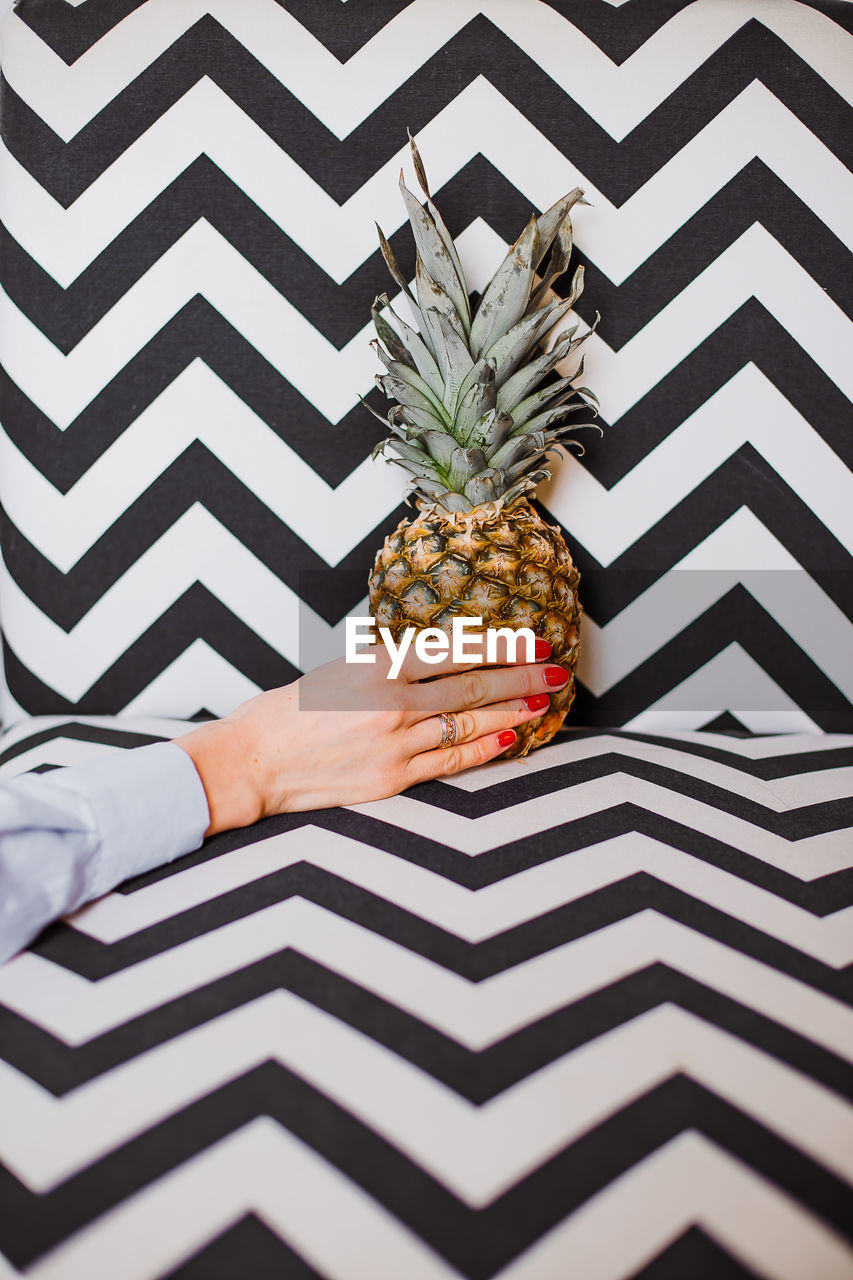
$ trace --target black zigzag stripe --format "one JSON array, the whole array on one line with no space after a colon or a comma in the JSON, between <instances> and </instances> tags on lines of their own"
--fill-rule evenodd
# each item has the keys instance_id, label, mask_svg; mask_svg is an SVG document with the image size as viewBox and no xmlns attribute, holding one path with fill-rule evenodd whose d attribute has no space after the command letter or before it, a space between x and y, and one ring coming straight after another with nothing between
<instances>
[{"instance_id":1,"label":"black zigzag stripe","mask_svg":"<svg viewBox=\"0 0 853 1280\"><path fill-rule=\"evenodd\" d=\"M64 698L55 690L44 684L21 660L4 635L3 646L6 678L12 697L33 714L88 715L117 714L197 639L202 639L239 671L254 671L253 679L264 689L276 688L297 678L300 673L200 584L196 583L160 616L98 679L76 703Z\"/></svg>"},{"instance_id":2,"label":"black zigzag stripe","mask_svg":"<svg viewBox=\"0 0 853 1280\"><path fill-rule=\"evenodd\" d=\"M496 813L538 796L554 796L563 791L615 773L632 776L665 788L681 798L696 800L788 840L796 840L853 825L853 797L779 812L705 779L698 779L670 765L637 758L617 751L572 761L491 787L471 792L437 783L422 783L411 791L420 801L473 820Z\"/></svg>"},{"instance_id":3,"label":"black zigzag stripe","mask_svg":"<svg viewBox=\"0 0 853 1280\"><path fill-rule=\"evenodd\" d=\"M592 40L617 64L621 64L684 7L684 0L658 0L653 7L634 3L615 11L605 0L586 0L583 7L560 0L544 0ZM112 0L108 9L87 5L74 9L67 6L27 6L20 16L69 66L145 0ZM347 61L399 13L410 4L412 0L362 0L356 24L348 12L329 9L318 10L314 0L276 0L342 62ZM810 7L826 14L843 27L853 31L853 19L845 0L806 0Z\"/></svg>"},{"instance_id":4,"label":"black zigzag stripe","mask_svg":"<svg viewBox=\"0 0 853 1280\"><path fill-rule=\"evenodd\" d=\"M575 563L581 573L581 595L585 610L600 626L606 625L661 576L743 507L752 512L824 591L843 608L850 601L851 579L849 552L750 444L745 444L606 568L566 531ZM543 515L553 522L553 516L540 506Z\"/></svg>"},{"instance_id":5,"label":"black zigzag stripe","mask_svg":"<svg viewBox=\"0 0 853 1280\"><path fill-rule=\"evenodd\" d=\"M810 716L821 730L843 732L849 724L849 702L837 686L743 587L737 585L599 698L578 683L573 715L577 723L592 725L620 724L636 716L735 641L756 660L796 706ZM44 684L4 640L7 683L12 697L32 714L93 715L118 713L194 640L200 637L261 688L274 688L295 678L300 673L198 584L163 614L75 703Z\"/></svg>"},{"instance_id":6,"label":"black zigzag stripe","mask_svg":"<svg viewBox=\"0 0 853 1280\"><path fill-rule=\"evenodd\" d=\"M258 898L267 905L294 897L309 901L473 982L479 982L648 909L847 1003L851 996L851 977L767 934L759 926L736 919L643 871L604 887L474 945L322 869L298 863L272 875L109 945L58 924L34 946L36 953L94 983L231 922L253 915Z\"/></svg>"},{"instance_id":7,"label":"black zigzag stripe","mask_svg":"<svg viewBox=\"0 0 853 1280\"><path fill-rule=\"evenodd\" d=\"M749 362L754 363L848 467L853 465L853 442L846 426L850 411L849 399L754 296L739 308L615 423L605 423L606 448L595 432L584 432L584 466L608 489L629 472ZM590 323L594 317L594 297L586 291L577 310Z\"/></svg>"},{"instance_id":8,"label":"black zigzag stripe","mask_svg":"<svg viewBox=\"0 0 853 1280\"><path fill-rule=\"evenodd\" d=\"M748 776L768 780L790 777L804 773L844 767L853 761L850 745L827 745L826 750L812 749L753 760L733 750L728 750L718 743L712 744L697 735L674 739L663 733L652 733L626 729L608 729L607 734L618 740L662 745L675 750L689 758L694 756L724 764ZM593 728L587 729L570 725L562 732L568 737L583 738L600 736L602 730ZM741 728L735 735L730 732L726 736L747 740L757 738L766 741L763 737ZM818 742L833 743L832 739L817 738ZM781 741L788 740L783 735Z\"/></svg>"},{"instance_id":9,"label":"black zigzag stripe","mask_svg":"<svg viewBox=\"0 0 853 1280\"><path fill-rule=\"evenodd\" d=\"M387 287L394 289L378 249L339 286L206 156L199 157L168 187L65 290L29 256L0 223L0 255L5 289L18 308L66 355L180 237L202 217L213 226L339 350L364 327L367 301ZM619 348L631 339L754 223L761 223L847 315L853 315L853 290L847 269L849 253L827 226L770 170L758 159L751 161L618 287L579 252L572 268L583 263L596 307L606 319L608 341ZM476 156L447 184L438 197L451 227L461 227L472 208L510 242L529 214L529 203L483 156ZM390 237L397 260L408 269L413 261L408 222Z\"/></svg>"},{"instance_id":10,"label":"black zigzag stripe","mask_svg":"<svg viewBox=\"0 0 853 1280\"><path fill-rule=\"evenodd\" d=\"M692 826L620 801L584 818L558 823L542 831L501 844L473 859L421 834L345 810L326 810L273 817L244 832L222 834L209 840L194 854L128 882L120 891L129 893L246 844L308 824L350 837L431 871L473 891L571 852L634 831L718 867L823 917L851 902L851 871L841 871L806 882L779 870L716 837L695 830ZM814 761L814 769L846 767L851 763L848 749L832 754L836 763ZM455 789L440 783L409 790L408 796L433 798L436 786L447 792ZM618 755L620 773L633 757ZM783 770L770 776L789 776ZM813 753L804 754L804 763Z\"/></svg>"},{"instance_id":11,"label":"black zigzag stripe","mask_svg":"<svg viewBox=\"0 0 853 1280\"><path fill-rule=\"evenodd\" d=\"M848 278L841 288L828 284L828 276L839 267L848 276L849 250L762 160L753 159L618 287L578 250L576 264L585 266L586 305L591 296L605 321L609 343L619 349L650 323L680 293L754 224L760 224L834 300L847 316L853 316L853 289Z\"/></svg>"},{"instance_id":12,"label":"black zigzag stripe","mask_svg":"<svg viewBox=\"0 0 853 1280\"><path fill-rule=\"evenodd\" d=\"M280 4L308 30L342 63L349 60L400 13L410 6L412 0L370 0L359 9L358 20L344 9L337 10L324 7L319 11L313 0L277 0Z\"/></svg>"},{"instance_id":13,"label":"black zigzag stripe","mask_svg":"<svg viewBox=\"0 0 853 1280\"><path fill-rule=\"evenodd\" d=\"M853 144L846 124L850 109L843 99L784 43L752 19L619 144L594 121L532 60L482 16L475 18L341 142L213 19L205 16L138 77L66 145L4 80L3 138L12 153L65 208L204 75L212 80L341 205L398 150L401 119L417 132L481 73L542 132L557 144L570 137L575 164L591 176L614 203L620 206L757 77L843 162L853 166ZM424 97L423 84L431 86L428 100Z\"/></svg>"},{"instance_id":14,"label":"black zigzag stripe","mask_svg":"<svg viewBox=\"0 0 853 1280\"><path fill-rule=\"evenodd\" d=\"M320 1276L254 1215L248 1215L163 1279L165 1280L228 1280L238 1273L246 1256L252 1256L254 1280L321 1280ZM730 1280L762 1280L758 1273L743 1265L699 1228L690 1228L653 1261L631 1276L631 1280Z\"/></svg>"},{"instance_id":15,"label":"black zigzag stripe","mask_svg":"<svg viewBox=\"0 0 853 1280\"><path fill-rule=\"evenodd\" d=\"M685 8L684 0L655 0L654 5L643 5L640 0L631 0L615 11L606 0L588 0L582 5L576 5L570 0L545 0L546 4L568 19L616 63L620 65L671 19ZM825 14L843 27L853 31L853 16L845 0L806 0L807 6Z\"/></svg>"},{"instance_id":16,"label":"black zigzag stripe","mask_svg":"<svg viewBox=\"0 0 853 1280\"><path fill-rule=\"evenodd\" d=\"M848 1061L749 1007L662 963L652 964L575 1001L476 1052L296 950L289 949L255 962L131 1020L73 1049L22 1016L0 1007L0 1034L10 1047L7 1062L59 1098L130 1060L280 989L291 992L389 1049L478 1106L569 1053L663 1005L675 1005L845 1097L853 1093L853 1068Z\"/></svg>"},{"instance_id":17,"label":"black zigzag stripe","mask_svg":"<svg viewBox=\"0 0 853 1280\"><path fill-rule=\"evenodd\" d=\"M67 632L79 622L103 594L194 504L200 504L331 626L357 606L366 592L367 568L385 532L408 514L403 504L333 568L328 565L198 441L193 443L110 527L67 573L60 570L19 531L0 505L0 527L5 567L14 581L42 612ZM672 566L744 506L754 513L840 608L850 607L853 584L847 551L750 446L743 447L606 569L578 543L574 548L574 560L581 572L583 608L601 627L614 618ZM554 520L544 508L544 518Z\"/></svg>"},{"instance_id":18,"label":"black zigzag stripe","mask_svg":"<svg viewBox=\"0 0 853 1280\"><path fill-rule=\"evenodd\" d=\"M849 1230L849 1191L841 1180L754 1120L684 1075L676 1075L596 1126L483 1209L471 1209L388 1142L286 1068L270 1062L256 1068L178 1112L45 1195L33 1195L7 1173L0 1170L0 1200L9 1207L9 1227L3 1244L12 1263L22 1269L81 1226L258 1116L269 1115L353 1180L468 1277L488 1277L620 1175L685 1130L699 1132L845 1235Z\"/></svg>"},{"instance_id":19,"label":"black zigzag stripe","mask_svg":"<svg viewBox=\"0 0 853 1280\"><path fill-rule=\"evenodd\" d=\"M632 1275L629 1280L681 1280L688 1276L693 1280L761 1280L759 1274L741 1263L700 1228L692 1227L647 1265Z\"/></svg>"},{"instance_id":20,"label":"black zigzag stripe","mask_svg":"<svg viewBox=\"0 0 853 1280\"><path fill-rule=\"evenodd\" d=\"M382 434L382 428L358 403L334 427L205 300L197 297L184 306L92 401L64 432L57 429L0 367L0 401L5 409L4 428L16 447L63 493L67 491L138 416L196 357L202 360L328 483L336 486L359 465ZM602 447L595 432L587 432L585 464L598 481L609 489L751 360L842 459L853 467L853 442L847 427L850 401L755 298L738 309L614 424L606 424L607 448ZM584 294L584 318L591 320L594 313ZM376 391L373 402L380 411L386 403Z\"/></svg>"},{"instance_id":21,"label":"black zigzag stripe","mask_svg":"<svg viewBox=\"0 0 853 1280\"><path fill-rule=\"evenodd\" d=\"M769 781L853 765L853 745L847 736L838 741L830 737L811 737L809 746L796 751L784 750L777 755L760 756L754 759L731 747L723 746L726 739L769 741L766 735L754 734L741 727L736 733L719 731L723 736L713 743L698 735L674 738L666 734L609 727L605 730L567 725L560 731L559 742L599 738L603 735L611 742L642 743L664 747L689 761L693 757L721 763L747 777ZM130 727L134 721L119 720L107 723L123 727L115 728L83 721L63 720L28 735L21 735L0 754L0 766L32 749L58 738L125 746L142 745L152 740L150 735ZM456 789L440 781L428 785L452 791ZM769 735L787 746L788 735ZM494 784L501 790L510 783Z\"/></svg>"},{"instance_id":22,"label":"black zigzag stripe","mask_svg":"<svg viewBox=\"0 0 853 1280\"><path fill-rule=\"evenodd\" d=\"M849 701L818 666L742 586L736 585L701 615L599 698L579 683L572 715L579 724L605 724L625 723L697 671L732 642L738 643L790 698L791 702L811 717L823 732L843 732L849 724Z\"/></svg>"},{"instance_id":23,"label":"black zigzag stripe","mask_svg":"<svg viewBox=\"0 0 853 1280\"><path fill-rule=\"evenodd\" d=\"M584 818L557 823L543 831L501 844L474 860L424 836L349 811L317 811L307 815L283 815L263 821L248 832L227 833L207 841L199 852L128 882L120 891L129 893L246 844L308 824L351 837L421 867L474 891L572 852L630 832L638 832L735 875L822 917L851 902L851 871L841 871L806 882L777 869L718 838L695 830L686 824L617 800L614 804ZM615 753L621 773L632 757ZM408 794L418 799L432 788L412 789ZM825 767L844 767L850 764L849 754L840 758L840 764ZM55 936L69 940L63 926ZM50 957L64 963L60 954L52 951Z\"/></svg>"},{"instance_id":24,"label":"black zigzag stripe","mask_svg":"<svg viewBox=\"0 0 853 1280\"><path fill-rule=\"evenodd\" d=\"M75 9L65 5L26 5L20 16L43 41L69 65L73 63L136 9L142 7L146 0L110 0L109 6L84 5ZM323 9L320 33L316 30L318 14L314 0L274 0L290 13L342 62L352 56L400 12L410 5L411 0L369 0L361 2L357 23L349 12L342 8L339 14L331 7Z\"/></svg>"},{"instance_id":25,"label":"black zigzag stripe","mask_svg":"<svg viewBox=\"0 0 853 1280\"><path fill-rule=\"evenodd\" d=\"M375 530L332 568L201 444L195 441L111 526L67 574L59 570L24 537L0 507L0 533L5 551L4 562L12 578L40 609L66 631L70 631L111 587L196 503L202 505L278 578L298 593L300 599L333 626L355 607L367 592L368 567L384 535ZM408 511L402 504L388 521L389 526L403 519Z\"/></svg>"},{"instance_id":26,"label":"black zigzag stripe","mask_svg":"<svg viewBox=\"0 0 853 1280\"><path fill-rule=\"evenodd\" d=\"M439 782L420 783L407 793L421 803L475 821L541 796L552 796L612 775L635 777L665 789L681 799L693 800L792 842L853 825L853 798L828 800L779 812L732 789L678 769L674 764L639 758L613 745L610 750L543 769L470 792ZM853 903L853 871L835 879L832 896L822 908L811 903L819 881L805 882L757 860L751 874L743 868L753 861L740 852L735 860L726 864L711 860L725 869L762 886L819 915L829 914L849 899ZM148 736L94 731L90 738L84 725L51 730L36 736L35 743L69 737L128 746L156 740ZM495 883L515 871L490 868L487 878L448 876L472 889ZM853 746L834 752L834 767L853 767ZM12 749L17 753L30 749L35 742L28 740ZM773 770L774 781L791 775ZM471 860L458 854L460 868ZM608 740L627 736L608 732ZM846 895L841 888L845 878L849 887ZM481 855L478 866L489 859Z\"/></svg>"},{"instance_id":27,"label":"black zigzag stripe","mask_svg":"<svg viewBox=\"0 0 853 1280\"><path fill-rule=\"evenodd\" d=\"M595 41L615 62L620 63L652 36L675 14L684 7L684 0L658 0L643 11L634 6L630 14L624 14L599 0L586 0L583 6L558 0L545 0L552 8ZM353 56L366 42L362 37L362 30L344 21L342 15L333 15L330 22L324 10L319 10L313 0L284 0L285 6L313 36L343 62ZM368 39L406 5L392 0L367 0L363 22L367 25ZM379 15L386 10L388 14L379 20Z\"/></svg>"},{"instance_id":28,"label":"black zigzag stripe","mask_svg":"<svg viewBox=\"0 0 853 1280\"><path fill-rule=\"evenodd\" d=\"M197 296L180 309L104 388L63 434L20 390L0 365L0 401L6 414L3 424L14 443L62 492L66 492L126 429L195 359L200 359L221 379L328 483L337 486L365 459L384 432L359 402L338 424L332 424L204 299ZM377 390L370 401L379 411L387 404Z\"/></svg>"},{"instance_id":29,"label":"black zigzag stripe","mask_svg":"<svg viewBox=\"0 0 853 1280\"><path fill-rule=\"evenodd\" d=\"M526 869L628 831L637 831L732 874L823 918L853 902L853 871L841 871L806 882L711 836L621 803L583 819L562 823L522 840L502 845L474 860L424 837L349 811L326 810L271 818L246 831L224 833L209 840L194 854L128 882L118 890L126 894L264 838L310 825L348 836L429 870L474 892ZM639 777L706 802L709 794L704 785L672 767L650 764L615 746L608 753L538 771L527 779L515 779L483 790L475 812L466 813L456 788L437 782L410 789L409 796L469 817L499 811L504 807L614 773ZM691 742L683 754L714 760L753 778L775 780L853 765L852 746L749 762L711 746ZM847 806L834 802L796 811L793 820L799 828L786 834L796 839L843 827ZM51 739L111 742L110 731L70 722L18 742L7 753L10 758ZM641 742L677 750L671 740L609 729L607 741ZM715 787L717 807L741 816L741 798ZM117 745L139 745L152 740L147 734L115 734ZM572 731L571 738L587 739L602 736L598 730ZM752 815L769 816L758 806L753 806Z\"/></svg>"},{"instance_id":30,"label":"black zigzag stripe","mask_svg":"<svg viewBox=\"0 0 853 1280\"><path fill-rule=\"evenodd\" d=\"M229 1280L244 1273L247 1259L251 1259L252 1280L326 1280L253 1214L249 1214L196 1253L187 1261L164 1276L162 1280Z\"/></svg>"},{"instance_id":31,"label":"black zigzag stripe","mask_svg":"<svg viewBox=\"0 0 853 1280\"><path fill-rule=\"evenodd\" d=\"M119 727L107 727L71 722L52 727L18 740L0 753L0 766L41 745L60 739L71 739L83 742L123 748L132 748L161 741L163 737L142 733L137 730L124 730Z\"/></svg>"},{"instance_id":32,"label":"black zigzag stripe","mask_svg":"<svg viewBox=\"0 0 853 1280\"><path fill-rule=\"evenodd\" d=\"M46 3L22 5L18 15L66 64L71 65L99 40L135 10L143 6L147 0L110 0L109 5L85 3L77 7Z\"/></svg>"}]
</instances>

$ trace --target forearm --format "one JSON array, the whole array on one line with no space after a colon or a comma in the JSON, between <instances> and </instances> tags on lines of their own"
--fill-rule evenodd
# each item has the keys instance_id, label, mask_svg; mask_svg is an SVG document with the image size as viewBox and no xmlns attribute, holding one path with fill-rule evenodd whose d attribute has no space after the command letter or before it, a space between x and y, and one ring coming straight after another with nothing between
<instances>
[{"instance_id":1,"label":"forearm","mask_svg":"<svg viewBox=\"0 0 853 1280\"><path fill-rule=\"evenodd\" d=\"M204 789L209 811L209 824L204 835L209 836L222 831L250 825L265 815L263 800L264 786L263 776L264 764L259 755L246 741L238 726L226 719L208 723L175 740L174 744L183 750L193 762Z\"/></svg>"},{"instance_id":2,"label":"forearm","mask_svg":"<svg viewBox=\"0 0 853 1280\"><path fill-rule=\"evenodd\" d=\"M164 742L43 775L14 778L0 787L0 963L17 952L54 919L109 891L125 879L143 873L199 846L209 821L204 791L192 763L172 745Z\"/></svg>"}]
</instances>

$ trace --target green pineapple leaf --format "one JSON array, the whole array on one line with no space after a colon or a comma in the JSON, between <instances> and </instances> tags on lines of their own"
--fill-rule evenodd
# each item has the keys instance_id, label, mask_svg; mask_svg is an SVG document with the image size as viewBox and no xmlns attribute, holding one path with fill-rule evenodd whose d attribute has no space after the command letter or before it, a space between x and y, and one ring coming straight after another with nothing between
<instances>
[{"instance_id":1,"label":"green pineapple leaf","mask_svg":"<svg viewBox=\"0 0 853 1280\"><path fill-rule=\"evenodd\" d=\"M412 369L416 367L413 357L405 344L392 326L385 319L381 313L381 297L377 297L371 308L371 315L379 342L385 349L393 360L408 364Z\"/></svg>"},{"instance_id":2,"label":"green pineapple leaf","mask_svg":"<svg viewBox=\"0 0 853 1280\"><path fill-rule=\"evenodd\" d=\"M376 380L383 389L389 399L397 398L402 404L412 404L430 411L446 426L450 421L450 417L443 407L440 400L435 396L429 386L416 371L401 363L394 361L388 361L388 374L378 376Z\"/></svg>"},{"instance_id":3,"label":"green pineapple leaf","mask_svg":"<svg viewBox=\"0 0 853 1280\"><path fill-rule=\"evenodd\" d=\"M496 406L495 371L490 361L481 360L472 366L462 383L457 400L452 429L457 439L462 443L468 443L476 424L482 417Z\"/></svg>"},{"instance_id":4,"label":"green pineapple leaf","mask_svg":"<svg viewBox=\"0 0 853 1280\"><path fill-rule=\"evenodd\" d=\"M398 327L400 338L411 356L415 368L440 401L444 391L444 381L433 354L427 346L420 333L413 329L394 311L386 293L378 299L390 313Z\"/></svg>"},{"instance_id":5,"label":"green pineapple leaf","mask_svg":"<svg viewBox=\"0 0 853 1280\"><path fill-rule=\"evenodd\" d=\"M578 327L576 323L570 330L566 330L552 349L524 365L506 381L497 393L497 406L507 412L513 412L516 406L565 358L578 343L573 341L573 335Z\"/></svg>"},{"instance_id":6,"label":"green pineapple leaf","mask_svg":"<svg viewBox=\"0 0 853 1280\"><path fill-rule=\"evenodd\" d=\"M513 437L505 441L489 455L489 462L494 468L507 469L522 460L531 461L543 452L546 444L546 439L543 433Z\"/></svg>"},{"instance_id":7,"label":"green pineapple leaf","mask_svg":"<svg viewBox=\"0 0 853 1280\"><path fill-rule=\"evenodd\" d=\"M465 448L458 446L453 449L447 473L449 487L460 492L471 475L483 469L486 464L486 458L482 449L476 448Z\"/></svg>"},{"instance_id":8,"label":"green pineapple leaf","mask_svg":"<svg viewBox=\"0 0 853 1280\"><path fill-rule=\"evenodd\" d=\"M457 446L453 437L442 431L426 431L419 438L424 447L442 470L446 472L450 466L453 453Z\"/></svg>"},{"instance_id":9,"label":"green pineapple leaf","mask_svg":"<svg viewBox=\"0 0 853 1280\"><path fill-rule=\"evenodd\" d=\"M472 506L476 506L486 502L492 502L501 497L500 484L502 478L500 472L490 467L469 479L465 485L464 492Z\"/></svg>"},{"instance_id":10,"label":"green pineapple leaf","mask_svg":"<svg viewBox=\"0 0 853 1280\"><path fill-rule=\"evenodd\" d=\"M515 430L524 425L553 401L555 401L554 407L564 399L575 394L574 379L582 373L580 366L576 373L549 384L541 388L521 402L510 411Z\"/></svg>"},{"instance_id":11,"label":"green pineapple leaf","mask_svg":"<svg viewBox=\"0 0 853 1280\"><path fill-rule=\"evenodd\" d=\"M427 199L427 209L432 218L439 236L450 258L464 294L464 311L460 311L466 333L470 330L471 320L470 299L461 262L454 242L446 226L440 213L433 202L424 166L411 130L407 129L415 172L424 195Z\"/></svg>"},{"instance_id":12,"label":"green pineapple leaf","mask_svg":"<svg viewBox=\"0 0 853 1280\"><path fill-rule=\"evenodd\" d=\"M530 220L519 238L511 248L484 292L471 326L471 351L475 358L480 357L525 314L530 297L534 271L533 263L539 250L537 224L535 217Z\"/></svg>"},{"instance_id":13,"label":"green pineapple leaf","mask_svg":"<svg viewBox=\"0 0 853 1280\"><path fill-rule=\"evenodd\" d=\"M486 354L495 362L495 382L498 389L517 368L528 352L571 308L571 300L547 305L536 313L524 316L490 347Z\"/></svg>"},{"instance_id":14,"label":"green pineapple leaf","mask_svg":"<svg viewBox=\"0 0 853 1280\"><path fill-rule=\"evenodd\" d=\"M414 235L419 256L422 260L425 268L437 285L441 287L453 303L461 329L467 334L469 308L467 286L447 248L430 214L406 186L402 170L399 183Z\"/></svg>"},{"instance_id":15,"label":"green pineapple leaf","mask_svg":"<svg viewBox=\"0 0 853 1280\"><path fill-rule=\"evenodd\" d=\"M512 418L493 407L481 416L474 425L469 435L468 445L489 450L501 444L511 432L513 425Z\"/></svg>"},{"instance_id":16,"label":"green pineapple leaf","mask_svg":"<svg viewBox=\"0 0 853 1280\"><path fill-rule=\"evenodd\" d=\"M569 215L575 203L588 204L580 188L575 188L548 209L537 219L537 226L539 241L538 257L534 262L534 268L538 267L552 243L559 230Z\"/></svg>"},{"instance_id":17,"label":"green pineapple leaf","mask_svg":"<svg viewBox=\"0 0 853 1280\"><path fill-rule=\"evenodd\" d=\"M528 310L535 310L546 302L554 281L566 272L569 266L573 244L571 221L567 218L558 231L552 245L541 283L532 294Z\"/></svg>"},{"instance_id":18,"label":"green pineapple leaf","mask_svg":"<svg viewBox=\"0 0 853 1280\"><path fill-rule=\"evenodd\" d=\"M429 344L438 365L445 387L446 400L446 385L451 373L447 364L445 344L443 340L442 330L437 318L438 314L444 315L452 327L459 325L458 312L444 289L427 273L419 254L416 263L416 289L423 322L425 335L429 337ZM460 340L465 344L464 336L459 328Z\"/></svg>"},{"instance_id":19,"label":"green pineapple leaf","mask_svg":"<svg viewBox=\"0 0 853 1280\"><path fill-rule=\"evenodd\" d=\"M461 385L468 372L474 364L466 342L444 313L438 312L437 321L441 336L443 356L448 372L443 403L451 420L456 406Z\"/></svg>"},{"instance_id":20,"label":"green pineapple leaf","mask_svg":"<svg viewBox=\"0 0 853 1280\"><path fill-rule=\"evenodd\" d=\"M577 336L579 321L557 333L583 289L583 267L573 273L569 298L555 298L551 288L568 270L573 246L570 211L583 198L577 188L539 216L532 217L486 287L473 318L465 278L453 240L435 206L420 153L409 130L412 160L425 205L408 189L401 173L400 186L417 247L414 291L405 279L381 230L379 242L389 270L411 305L416 329L395 313L386 293L373 301L374 350L387 371L375 380L394 403L387 415L392 436L374 449L375 456L390 446L394 459L411 477L407 491L450 512L466 512L485 502L512 503L550 475L545 462L565 443L582 453L567 419L578 412L597 412L595 397L577 384L583 372L583 359L573 374L542 383L596 328ZM551 342L551 351L540 349L545 339Z\"/></svg>"}]
</instances>

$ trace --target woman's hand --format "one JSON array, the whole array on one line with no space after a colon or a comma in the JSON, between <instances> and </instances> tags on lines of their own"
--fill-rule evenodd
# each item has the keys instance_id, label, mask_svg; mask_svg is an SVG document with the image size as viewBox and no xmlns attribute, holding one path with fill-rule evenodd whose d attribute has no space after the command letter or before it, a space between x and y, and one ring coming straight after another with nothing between
<instances>
[{"instance_id":1,"label":"woman's hand","mask_svg":"<svg viewBox=\"0 0 853 1280\"><path fill-rule=\"evenodd\" d=\"M175 741L193 759L207 794L211 822L206 834L246 825L273 814L364 802L393 795L419 782L455 773L497 757L515 741L514 727L542 715L549 705L548 690L561 687L569 677L562 668L544 664L551 646L538 639L535 664L511 663L485 668L479 663L454 664L448 654L440 663L426 664L410 648L397 679L386 679L390 663L385 647L376 647L374 665L348 664L342 659L318 668L292 684L254 697L224 719L205 724ZM443 749L440 712L454 713L458 725L455 745ZM482 638L468 634L465 645L475 653Z\"/></svg>"}]
</instances>

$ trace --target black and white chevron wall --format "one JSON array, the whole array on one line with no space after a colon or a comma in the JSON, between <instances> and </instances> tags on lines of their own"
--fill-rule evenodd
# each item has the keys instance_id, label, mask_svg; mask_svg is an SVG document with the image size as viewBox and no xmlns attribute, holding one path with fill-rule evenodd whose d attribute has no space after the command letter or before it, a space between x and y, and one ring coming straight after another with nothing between
<instances>
[{"instance_id":1,"label":"black and white chevron wall","mask_svg":"<svg viewBox=\"0 0 853 1280\"><path fill-rule=\"evenodd\" d=\"M567 456L540 501L564 527L583 574L585 618L576 723L693 729L729 713L752 730L843 730L853 724L851 547L853 543L853 293L849 256L853 238L853 8L840 0L411 0L21 0L3 24L0 171L0 478L5 714L220 714L257 689L286 681L308 663L297 643L301 613L336 651L346 611L362 611L371 554L401 513L399 472L368 458L379 429L356 398L373 387L368 304L388 283L373 227L379 220L407 271L414 257L395 180L412 126L474 287L481 285L526 218L578 183L592 203L574 218L578 253L588 272L579 318L604 317L588 345L587 380L600 397L605 433L580 460Z\"/></svg>"},{"instance_id":2,"label":"black and white chevron wall","mask_svg":"<svg viewBox=\"0 0 853 1280\"><path fill-rule=\"evenodd\" d=\"M282 817L208 841L200 852L126 885L48 931L34 948L0 968L0 1277L10 1280L853 1280L853 1013L849 1004L853 953L853 735L654 735L589 729L570 733L526 761L506 761L375 804ZM0 775L70 763L181 731L176 722L54 719L20 724L4 736Z\"/></svg>"}]
</instances>

